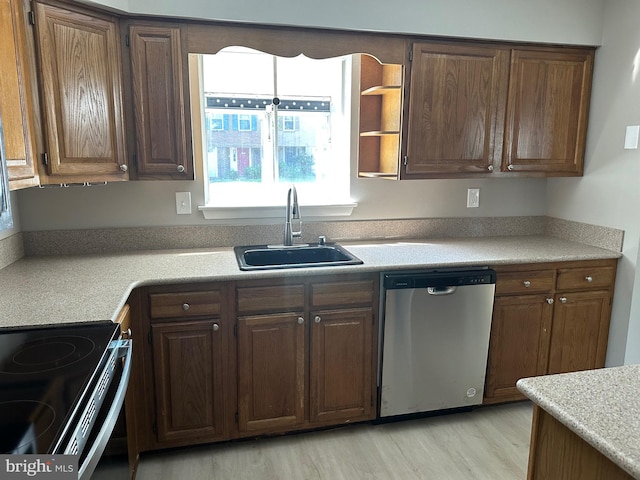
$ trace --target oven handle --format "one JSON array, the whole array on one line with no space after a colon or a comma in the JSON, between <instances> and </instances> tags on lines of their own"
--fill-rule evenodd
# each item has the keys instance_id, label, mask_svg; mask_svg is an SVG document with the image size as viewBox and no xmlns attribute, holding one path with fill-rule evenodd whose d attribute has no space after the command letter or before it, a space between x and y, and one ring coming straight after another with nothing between
<instances>
[{"instance_id":1,"label":"oven handle","mask_svg":"<svg viewBox=\"0 0 640 480\"><path fill-rule=\"evenodd\" d=\"M106 418L93 444L89 450L84 462L80 467L78 473L79 480L89 479L93 473L105 449L114 427L123 404L130 376L132 356L132 340L119 340L119 358L124 355L125 359L121 379L110 408Z\"/></svg>"}]
</instances>

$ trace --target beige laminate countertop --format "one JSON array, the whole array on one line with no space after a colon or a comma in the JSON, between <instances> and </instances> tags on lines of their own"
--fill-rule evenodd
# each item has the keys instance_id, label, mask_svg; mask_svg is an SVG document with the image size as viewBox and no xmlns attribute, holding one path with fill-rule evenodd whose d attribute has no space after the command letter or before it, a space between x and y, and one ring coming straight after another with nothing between
<instances>
[{"instance_id":1,"label":"beige laminate countertop","mask_svg":"<svg viewBox=\"0 0 640 480\"><path fill-rule=\"evenodd\" d=\"M627 366L601 369L523 379L519 380L517 386L523 393L547 412L635 478L640 479L640 364Z\"/></svg>"},{"instance_id":2,"label":"beige laminate countertop","mask_svg":"<svg viewBox=\"0 0 640 480\"><path fill-rule=\"evenodd\" d=\"M514 236L453 239L431 239L422 241L366 242L342 243L346 248L363 261L362 265L333 267L295 268L283 270L240 271L232 248L156 251L100 255L25 257L0 270L0 327L7 327L107 320L114 320L133 288L145 285L271 277L354 272L369 272L396 269L472 266L619 258L620 253L608 250L546 236Z\"/></svg>"}]
</instances>

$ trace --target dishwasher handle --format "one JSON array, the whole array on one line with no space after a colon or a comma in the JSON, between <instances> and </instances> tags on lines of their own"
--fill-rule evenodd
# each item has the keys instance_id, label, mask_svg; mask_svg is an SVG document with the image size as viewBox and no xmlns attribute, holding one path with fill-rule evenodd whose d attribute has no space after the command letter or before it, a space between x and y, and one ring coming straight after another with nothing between
<instances>
[{"instance_id":1,"label":"dishwasher handle","mask_svg":"<svg viewBox=\"0 0 640 480\"><path fill-rule=\"evenodd\" d=\"M447 286L443 287L427 287L427 294L435 296L450 295L455 293L457 288L456 286Z\"/></svg>"}]
</instances>

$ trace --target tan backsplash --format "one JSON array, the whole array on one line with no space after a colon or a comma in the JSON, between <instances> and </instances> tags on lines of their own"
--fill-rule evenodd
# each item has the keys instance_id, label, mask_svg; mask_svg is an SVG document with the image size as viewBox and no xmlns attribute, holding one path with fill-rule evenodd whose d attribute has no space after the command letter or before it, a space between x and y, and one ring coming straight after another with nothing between
<instances>
[{"instance_id":1,"label":"tan backsplash","mask_svg":"<svg viewBox=\"0 0 640 480\"><path fill-rule=\"evenodd\" d=\"M320 235L325 235L328 241L378 240L529 235L549 235L621 252L624 231L541 216L527 217L441 218L400 220L303 223L301 242L315 242ZM128 251L226 247L237 245L277 244L282 242L283 225L279 223L271 225L237 226L193 226L147 227L21 232L24 239L24 251L26 255L51 255L105 253Z\"/></svg>"}]
</instances>

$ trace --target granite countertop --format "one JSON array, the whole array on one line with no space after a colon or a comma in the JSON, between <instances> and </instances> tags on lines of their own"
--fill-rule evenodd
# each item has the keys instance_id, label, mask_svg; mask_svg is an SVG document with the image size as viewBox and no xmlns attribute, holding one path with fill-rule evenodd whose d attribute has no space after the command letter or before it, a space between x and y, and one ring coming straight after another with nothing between
<instances>
[{"instance_id":1,"label":"granite countertop","mask_svg":"<svg viewBox=\"0 0 640 480\"><path fill-rule=\"evenodd\" d=\"M179 283L316 274L331 274L351 272L371 272L396 269L494 265L616 258L620 258L621 253L547 236L511 236L453 239L438 239L384 242L346 242L341 244L363 261L362 265L332 267L296 268L283 270L245 271L239 270L232 248L150 251L116 254L65 256L39 256L25 257L0 270L0 327L7 327L107 320L114 320L133 288L144 285Z\"/></svg>"},{"instance_id":2,"label":"granite countertop","mask_svg":"<svg viewBox=\"0 0 640 480\"><path fill-rule=\"evenodd\" d=\"M518 388L535 403L635 478L640 478L640 364L620 367L608 368L522 379L517 382Z\"/></svg>"}]
</instances>

